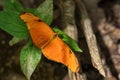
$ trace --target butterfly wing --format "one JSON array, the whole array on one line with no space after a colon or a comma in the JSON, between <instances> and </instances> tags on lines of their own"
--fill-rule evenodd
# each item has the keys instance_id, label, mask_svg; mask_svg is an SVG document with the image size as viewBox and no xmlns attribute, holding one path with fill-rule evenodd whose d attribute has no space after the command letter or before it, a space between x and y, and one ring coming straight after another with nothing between
<instances>
[{"instance_id":1,"label":"butterfly wing","mask_svg":"<svg viewBox=\"0 0 120 80\"><path fill-rule=\"evenodd\" d=\"M42 51L44 55L45 56L49 59L63 64L67 66L69 68L74 72L77 72L79 69L79 65L76 57L70 48L58 37L57 37L53 39L46 47L42 49Z\"/></svg>"},{"instance_id":2,"label":"butterfly wing","mask_svg":"<svg viewBox=\"0 0 120 80\"><path fill-rule=\"evenodd\" d=\"M20 17L27 25L28 28L33 42L37 47L41 48L50 38L54 33L50 27L45 23L39 19L39 18L35 16L30 13L23 13L25 14L21 14Z\"/></svg>"},{"instance_id":3,"label":"butterfly wing","mask_svg":"<svg viewBox=\"0 0 120 80\"><path fill-rule=\"evenodd\" d=\"M28 25L32 27L29 29L30 34L34 44L38 47L41 48L51 37L54 33L51 29L51 28L47 26L49 25L47 25L43 22L35 22L33 25L33 22L31 26L30 22Z\"/></svg>"},{"instance_id":4,"label":"butterfly wing","mask_svg":"<svg viewBox=\"0 0 120 80\"><path fill-rule=\"evenodd\" d=\"M26 23L29 23L30 22L39 20L39 18L30 13L24 12L20 14L20 18Z\"/></svg>"}]
</instances>

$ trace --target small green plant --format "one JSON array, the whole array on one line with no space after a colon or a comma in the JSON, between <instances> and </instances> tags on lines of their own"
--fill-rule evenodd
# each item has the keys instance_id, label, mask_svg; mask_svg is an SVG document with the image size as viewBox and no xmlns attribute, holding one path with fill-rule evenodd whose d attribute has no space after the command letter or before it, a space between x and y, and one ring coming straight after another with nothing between
<instances>
[{"instance_id":1,"label":"small green plant","mask_svg":"<svg viewBox=\"0 0 120 80\"><path fill-rule=\"evenodd\" d=\"M39 49L35 46L34 45L31 40L31 38L29 34L29 32L25 24L20 18L20 16L19 18L21 12L29 12L34 14L39 17L40 17L40 19L47 23L49 25L51 24L53 17L53 0L48 0L44 1L41 5L36 8L32 9L28 9L23 7L17 0L3 0L4 4L4 10L2 11L0 11L0 28L5 31L12 35L13 37L14 38L10 41L10 45L12 45L22 40L27 39L28 41L28 42L23 48L21 51L20 56L20 62L21 68L24 74L28 80L30 80L30 78L36 67L40 61L41 59L42 53L40 49ZM53 30L58 33L59 33L59 37L69 45L73 51L77 51L80 52L82 51L78 46L73 39L68 36L63 32L60 30L56 28L53 28Z\"/></svg>"}]
</instances>

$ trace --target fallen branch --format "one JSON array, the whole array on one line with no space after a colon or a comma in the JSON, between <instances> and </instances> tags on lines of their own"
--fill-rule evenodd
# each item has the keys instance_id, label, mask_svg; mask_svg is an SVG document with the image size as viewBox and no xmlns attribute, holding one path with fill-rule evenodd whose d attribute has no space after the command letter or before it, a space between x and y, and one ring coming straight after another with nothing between
<instances>
[{"instance_id":1,"label":"fallen branch","mask_svg":"<svg viewBox=\"0 0 120 80\"><path fill-rule=\"evenodd\" d=\"M80 15L82 20L79 22L83 25L82 26L85 36L87 42L91 57L91 60L94 67L105 77L105 73L103 68L99 54L99 51L97 45L96 38L94 34L92 29L91 20L89 18L85 7L81 0L75 0L76 4L78 8L78 12L81 13L78 15Z\"/></svg>"},{"instance_id":2,"label":"fallen branch","mask_svg":"<svg viewBox=\"0 0 120 80\"><path fill-rule=\"evenodd\" d=\"M62 14L62 18L63 22L62 20L62 26L65 28L63 29L64 31L65 32L77 42L78 40L78 32L77 34L78 30L77 32L77 27L75 23L75 19L74 15L75 9L75 4L73 0L63 0L62 3L63 1L62 10L61 8ZM69 76L69 80L85 80L82 74L70 72L72 71L68 69ZM80 69L81 73L82 73L81 67Z\"/></svg>"}]
</instances>

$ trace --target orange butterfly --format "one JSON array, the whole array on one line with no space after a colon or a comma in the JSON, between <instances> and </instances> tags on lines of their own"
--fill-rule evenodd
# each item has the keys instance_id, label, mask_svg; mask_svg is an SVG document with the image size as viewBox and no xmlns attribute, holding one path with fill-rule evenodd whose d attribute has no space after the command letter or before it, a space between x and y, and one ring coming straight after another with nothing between
<instances>
[{"instance_id":1,"label":"orange butterfly","mask_svg":"<svg viewBox=\"0 0 120 80\"><path fill-rule=\"evenodd\" d=\"M41 49L42 52L44 56L51 60L58 62L59 62L65 65L69 68L74 72L78 72L79 68L79 64L77 59L72 50L59 38L57 33L54 33L54 32L47 24L42 21L37 17L30 13L22 13L20 16L21 19L25 22L27 26L33 42L35 46L36 46Z\"/></svg>"}]
</instances>

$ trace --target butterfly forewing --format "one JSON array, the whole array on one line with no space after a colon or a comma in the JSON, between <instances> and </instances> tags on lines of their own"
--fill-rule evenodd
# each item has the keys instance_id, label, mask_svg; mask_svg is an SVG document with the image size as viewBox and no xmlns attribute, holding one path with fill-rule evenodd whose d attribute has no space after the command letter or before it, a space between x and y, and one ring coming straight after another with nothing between
<instances>
[{"instance_id":1,"label":"butterfly forewing","mask_svg":"<svg viewBox=\"0 0 120 80\"><path fill-rule=\"evenodd\" d=\"M36 22L32 23L27 23L28 26L32 26L31 27L29 30L30 34L35 45L40 48L48 41L50 40L48 39L50 39L53 34L54 36L54 32L50 29L52 28L48 27L48 25L47 25L43 22Z\"/></svg>"}]
</instances>

